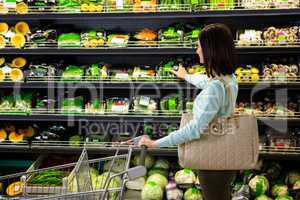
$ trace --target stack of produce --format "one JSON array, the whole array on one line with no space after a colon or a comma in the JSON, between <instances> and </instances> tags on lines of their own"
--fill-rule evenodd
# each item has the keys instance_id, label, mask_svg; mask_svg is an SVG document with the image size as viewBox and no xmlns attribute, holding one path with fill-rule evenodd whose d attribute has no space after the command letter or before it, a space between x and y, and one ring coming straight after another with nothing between
<instances>
[{"instance_id":1,"label":"stack of produce","mask_svg":"<svg viewBox=\"0 0 300 200\"><path fill-rule=\"evenodd\" d=\"M237 76L237 80L240 82L256 82L260 79L259 74L260 73L259 69L250 65L249 65L245 67L238 67L235 72L236 76Z\"/></svg>"},{"instance_id":2,"label":"stack of produce","mask_svg":"<svg viewBox=\"0 0 300 200\"><path fill-rule=\"evenodd\" d=\"M77 48L81 47L81 38L80 34L76 33L65 33L58 36L58 47L63 48Z\"/></svg>"},{"instance_id":3,"label":"stack of produce","mask_svg":"<svg viewBox=\"0 0 300 200\"><path fill-rule=\"evenodd\" d=\"M157 11L157 0L134 0L133 11L136 12L153 12Z\"/></svg>"},{"instance_id":4,"label":"stack of produce","mask_svg":"<svg viewBox=\"0 0 300 200\"><path fill-rule=\"evenodd\" d=\"M65 113L81 113L83 110L84 105L84 101L82 96L78 96L80 97L68 98L63 99L63 103L61 109L62 112Z\"/></svg>"},{"instance_id":5,"label":"stack of produce","mask_svg":"<svg viewBox=\"0 0 300 200\"><path fill-rule=\"evenodd\" d=\"M145 96L136 96L135 98L134 96L133 107L133 111L136 112L141 112L146 114L150 114L154 113L157 109L157 102L153 99L151 97Z\"/></svg>"},{"instance_id":6,"label":"stack of produce","mask_svg":"<svg viewBox=\"0 0 300 200\"><path fill-rule=\"evenodd\" d=\"M36 29L38 30L34 30L29 36L29 42L28 47L32 48L43 47L56 47L57 45L57 31L54 29Z\"/></svg>"},{"instance_id":7,"label":"stack of produce","mask_svg":"<svg viewBox=\"0 0 300 200\"><path fill-rule=\"evenodd\" d=\"M158 34L153 30L146 28L136 33L134 37L139 41L136 43L140 46L156 46L157 44L156 39L157 41Z\"/></svg>"},{"instance_id":8,"label":"stack of produce","mask_svg":"<svg viewBox=\"0 0 300 200\"><path fill-rule=\"evenodd\" d=\"M82 0L81 3L80 8L81 12L103 12L104 8L105 1L101 0Z\"/></svg>"},{"instance_id":9,"label":"stack of produce","mask_svg":"<svg viewBox=\"0 0 300 200\"><path fill-rule=\"evenodd\" d=\"M285 45L289 45L296 44L299 40L299 27L297 26L294 26L290 27L279 27L281 28L273 27L268 27L263 30L250 30L238 31L237 36L238 41L238 45L244 46L257 45L264 43L263 44L268 46Z\"/></svg>"},{"instance_id":10,"label":"stack of produce","mask_svg":"<svg viewBox=\"0 0 300 200\"><path fill-rule=\"evenodd\" d=\"M4 22L1 22L0 25L0 48L5 48L6 46L10 46L10 45L16 48L22 48L25 46L27 38L30 32L29 25L25 22L19 22L13 27L9 28L8 24Z\"/></svg>"},{"instance_id":11,"label":"stack of produce","mask_svg":"<svg viewBox=\"0 0 300 200\"><path fill-rule=\"evenodd\" d=\"M6 63L5 58L0 58L0 82L3 81L9 81L18 82L23 81L24 75L21 69L25 66L26 66L27 62L25 58L21 57L17 57L10 62L12 63Z\"/></svg>"},{"instance_id":12,"label":"stack of produce","mask_svg":"<svg viewBox=\"0 0 300 200\"><path fill-rule=\"evenodd\" d=\"M164 29L159 30L159 37L160 45L167 45L167 47L178 47L178 45L180 45L184 38L184 28L182 24L177 24L170 26Z\"/></svg>"},{"instance_id":13,"label":"stack of produce","mask_svg":"<svg viewBox=\"0 0 300 200\"><path fill-rule=\"evenodd\" d=\"M246 113L253 113L257 115L277 116L294 116L298 105L292 102L288 102L287 105L282 104L278 103L273 103L275 102L268 100L264 100L266 101L248 103L246 102L238 102L236 106L235 112L239 114Z\"/></svg>"},{"instance_id":14,"label":"stack of produce","mask_svg":"<svg viewBox=\"0 0 300 200\"><path fill-rule=\"evenodd\" d=\"M296 64L289 64L291 65L285 64L266 64L265 66L264 64L263 76L264 80L284 81L296 81L298 76L299 76L299 66Z\"/></svg>"},{"instance_id":15,"label":"stack of produce","mask_svg":"<svg viewBox=\"0 0 300 200\"><path fill-rule=\"evenodd\" d=\"M106 40L105 33L104 31L91 31L87 32L81 33L81 45L86 48L92 48L103 47L105 43Z\"/></svg>"},{"instance_id":16,"label":"stack of produce","mask_svg":"<svg viewBox=\"0 0 300 200\"><path fill-rule=\"evenodd\" d=\"M259 0L242 0L241 2L241 6L246 8L249 9L258 9L275 8L296 8L300 5L300 1L298 0L267 0L263 1Z\"/></svg>"},{"instance_id":17,"label":"stack of produce","mask_svg":"<svg viewBox=\"0 0 300 200\"><path fill-rule=\"evenodd\" d=\"M9 113L13 112L16 114L18 113L23 114L31 112L32 106L32 93L28 92L21 92L21 94L14 96L5 96L3 95L0 101L0 112L3 113Z\"/></svg>"},{"instance_id":18,"label":"stack of produce","mask_svg":"<svg viewBox=\"0 0 300 200\"><path fill-rule=\"evenodd\" d=\"M23 142L23 141L31 138L35 135L36 131L35 130L32 126L24 127L17 127L13 125L9 125L2 128L0 128L0 142L6 141L7 140L13 143Z\"/></svg>"}]
</instances>

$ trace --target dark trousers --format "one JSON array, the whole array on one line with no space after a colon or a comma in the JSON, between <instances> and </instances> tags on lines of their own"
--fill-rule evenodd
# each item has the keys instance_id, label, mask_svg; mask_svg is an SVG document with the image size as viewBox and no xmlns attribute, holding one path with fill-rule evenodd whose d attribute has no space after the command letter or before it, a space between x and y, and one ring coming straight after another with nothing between
<instances>
[{"instance_id":1,"label":"dark trousers","mask_svg":"<svg viewBox=\"0 0 300 200\"><path fill-rule=\"evenodd\" d=\"M198 174L199 179L203 194L205 200L231 200L231 184L235 177L236 173L236 171L206 171L200 170Z\"/></svg>"}]
</instances>

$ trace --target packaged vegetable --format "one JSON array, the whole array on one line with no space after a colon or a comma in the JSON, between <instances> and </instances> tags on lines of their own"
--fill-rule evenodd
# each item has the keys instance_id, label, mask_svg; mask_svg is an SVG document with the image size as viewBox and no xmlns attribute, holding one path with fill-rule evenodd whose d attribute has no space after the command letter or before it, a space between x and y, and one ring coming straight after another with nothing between
<instances>
[{"instance_id":1,"label":"packaged vegetable","mask_svg":"<svg viewBox=\"0 0 300 200\"><path fill-rule=\"evenodd\" d=\"M61 108L62 112L77 112L75 113L80 112L82 112L83 104L83 98L81 95L80 97L70 98L66 98L63 100L63 104Z\"/></svg>"},{"instance_id":2,"label":"packaged vegetable","mask_svg":"<svg viewBox=\"0 0 300 200\"><path fill-rule=\"evenodd\" d=\"M154 182L147 182L143 188L142 191L141 196L142 200L162 200L163 198L163 190L159 185Z\"/></svg>"},{"instance_id":3,"label":"packaged vegetable","mask_svg":"<svg viewBox=\"0 0 300 200\"><path fill-rule=\"evenodd\" d=\"M157 109L157 104L155 100L151 99L151 97L145 96L137 96L139 97L134 97L134 103L133 108L134 112L139 112L148 113L150 114L156 111Z\"/></svg>"},{"instance_id":4,"label":"packaged vegetable","mask_svg":"<svg viewBox=\"0 0 300 200\"><path fill-rule=\"evenodd\" d=\"M79 48L81 45L81 39L80 34L76 33L67 33L59 35L58 40L58 47L62 48L66 47L64 48Z\"/></svg>"},{"instance_id":5,"label":"packaged vegetable","mask_svg":"<svg viewBox=\"0 0 300 200\"><path fill-rule=\"evenodd\" d=\"M256 175L256 176L251 179L249 183L249 185L253 194L256 196L258 196L264 194L269 190L269 182L265 176Z\"/></svg>"},{"instance_id":6,"label":"packaged vegetable","mask_svg":"<svg viewBox=\"0 0 300 200\"><path fill-rule=\"evenodd\" d=\"M186 168L176 172L175 177L175 182L178 184L194 184L196 181L196 177L194 173L191 169Z\"/></svg>"},{"instance_id":7,"label":"packaged vegetable","mask_svg":"<svg viewBox=\"0 0 300 200\"><path fill-rule=\"evenodd\" d=\"M62 74L62 78L60 79L65 80L81 80L84 75L84 69L82 67L73 65L69 65L63 72Z\"/></svg>"},{"instance_id":8,"label":"packaged vegetable","mask_svg":"<svg viewBox=\"0 0 300 200\"><path fill-rule=\"evenodd\" d=\"M121 34L120 35L116 34L110 34L112 35L108 35L107 40L107 45L110 47L126 47L128 44L129 39L129 35Z\"/></svg>"},{"instance_id":9,"label":"packaged vegetable","mask_svg":"<svg viewBox=\"0 0 300 200\"><path fill-rule=\"evenodd\" d=\"M108 99L106 101L107 108L107 111L111 112L122 113L128 113L129 111L129 99L127 98L121 98L116 97Z\"/></svg>"},{"instance_id":10,"label":"packaged vegetable","mask_svg":"<svg viewBox=\"0 0 300 200\"><path fill-rule=\"evenodd\" d=\"M165 188L168 183L168 181L166 177L160 174L155 174L151 175L149 178L148 176L147 182L154 182L158 185L163 189Z\"/></svg>"},{"instance_id":11,"label":"packaged vegetable","mask_svg":"<svg viewBox=\"0 0 300 200\"><path fill-rule=\"evenodd\" d=\"M201 194L200 190L199 190L196 188L189 188L184 194L184 200L203 200L202 194Z\"/></svg>"},{"instance_id":12,"label":"packaged vegetable","mask_svg":"<svg viewBox=\"0 0 300 200\"><path fill-rule=\"evenodd\" d=\"M83 47L88 48L92 48L103 47L106 41L105 32L103 31L88 31L90 32L81 33L81 42Z\"/></svg>"},{"instance_id":13,"label":"packaged vegetable","mask_svg":"<svg viewBox=\"0 0 300 200\"><path fill-rule=\"evenodd\" d=\"M274 197L285 195L288 195L289 194L288 189L289 188L285 185L283 184L276 184L272 187L271 192Z\"/></svg>"}]
</instances>

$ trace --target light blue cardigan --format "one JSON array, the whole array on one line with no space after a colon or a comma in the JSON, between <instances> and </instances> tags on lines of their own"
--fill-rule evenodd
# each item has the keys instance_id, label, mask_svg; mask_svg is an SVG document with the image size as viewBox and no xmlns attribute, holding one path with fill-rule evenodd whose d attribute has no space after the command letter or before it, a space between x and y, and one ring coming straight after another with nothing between
<instances>
[{"instance_id":1,"label":"light blue cardigan","mask_svg":"<svg viewBox=\"0 0 300 200\"><path fill-rule=\"evenodd\" d=\"M156 144L160 147L165 147L174 146L189 141L200 138L203 131L215 117L224 116L229 116L231 113L236 101L238 90L238 84L235 75L223 77L225 81L231 89L231 94L234 101L229 107L229 99L225 93L225 89L222 81L209 79L206 75L186 75L185 80L198 88L202 89L194 101L193 114L193 119L185 126L181 129L171 133L167 136L156 141Z\"/></svg>"}]
</instances>

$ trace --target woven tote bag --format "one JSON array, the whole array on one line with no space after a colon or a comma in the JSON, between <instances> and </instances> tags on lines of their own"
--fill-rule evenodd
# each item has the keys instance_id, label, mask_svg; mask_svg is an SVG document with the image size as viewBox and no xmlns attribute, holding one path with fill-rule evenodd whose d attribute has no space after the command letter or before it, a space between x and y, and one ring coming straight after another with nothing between
<instances>
[{"instance_id":1,"label":"woven tote bag","mask_svg":"<svg viewBox=\"0 0 300 200\"><path fill-rule=\"evenodd\" d=\"M252 114L242 115L232 115L228 117L218 117L213 120L201 135L199 139L186 142L178 146L178 152L179 162L182 167L187 167L192 169L209 170L238 170L251 169L255 168L259 154L259 136L256 117ZM182 115L180 128L184 127L189 121L193 119L193 115L190 113L186 113ZM225 92L230 98L230 103L235 104L231 94L231 90L227 83L223 80L219 80L224 84Z\"/></svg>"}]
</instances>

